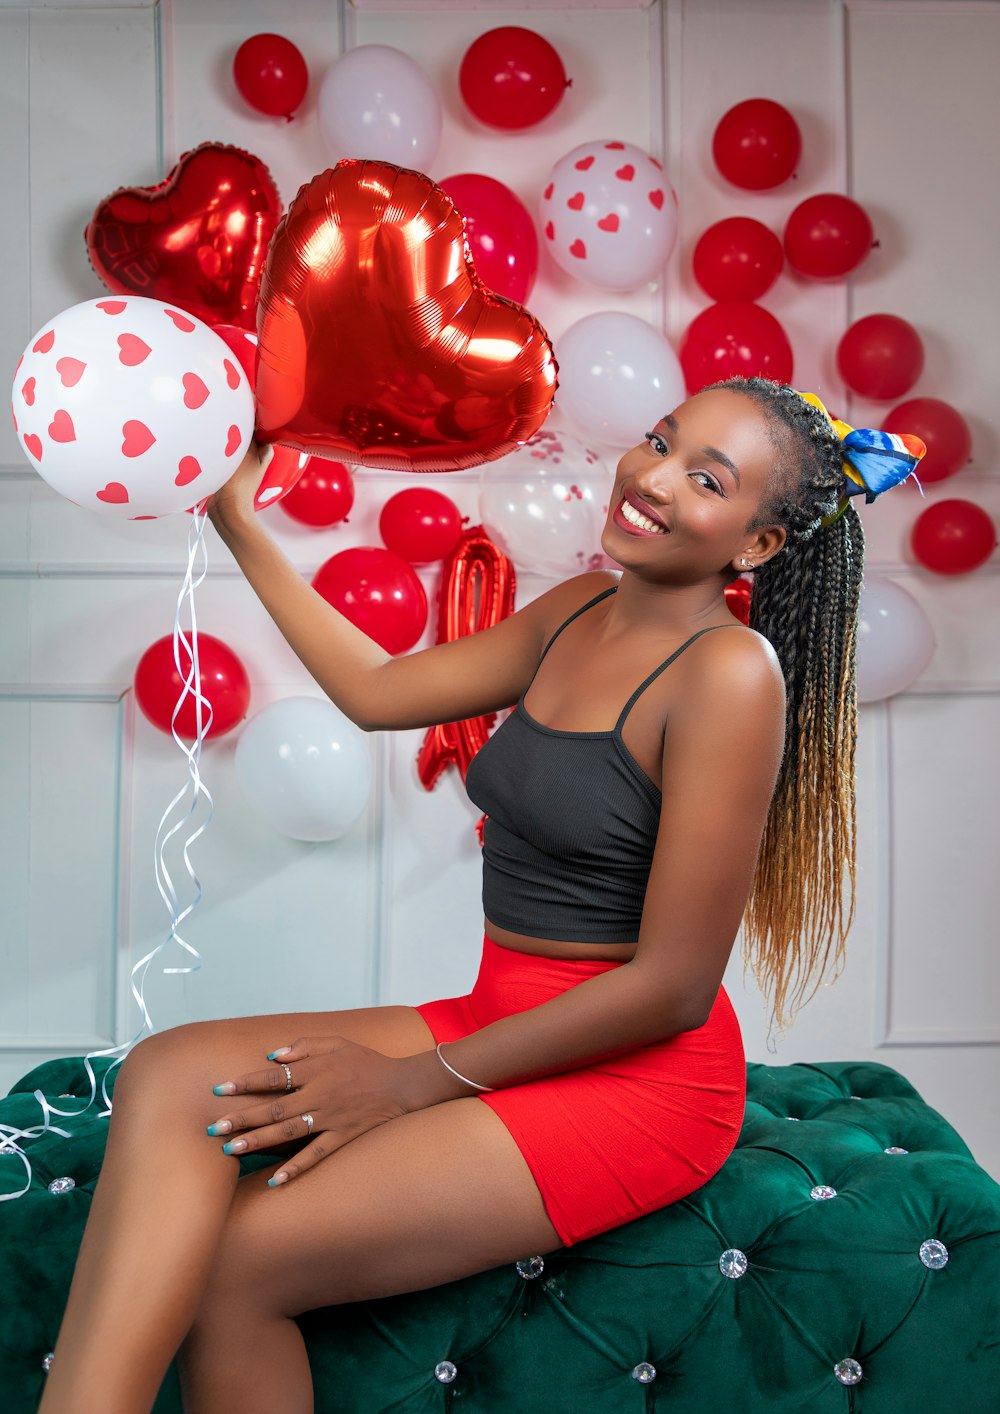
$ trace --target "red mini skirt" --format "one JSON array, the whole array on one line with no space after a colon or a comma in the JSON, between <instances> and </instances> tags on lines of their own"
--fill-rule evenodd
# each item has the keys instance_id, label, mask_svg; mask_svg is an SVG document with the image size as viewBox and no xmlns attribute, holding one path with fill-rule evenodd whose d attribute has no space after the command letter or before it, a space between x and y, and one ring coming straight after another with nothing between
<instances>
[{"instance_id":1,"label":"red mini skirt","mask_svg":"<svg viewBox=\"0 0 1000 1414\"><path fill-rule=\"evenodd\" d=\"M535 1180L552 1223L566 1247L676 1202L705 1184L723 1165L735 1146L743 1123L746 1092L746 1062L738 1019L722 986L705 1025L600 1062L478 1095L508 1127ZM529 954L501 947L486 936L478 977L469 995L433 1001L416 1007L438 1042L452 1042L503 1017L535 1007L587 979L624 964L608 961L572 960Z\"/></svg>"}]
</instances>

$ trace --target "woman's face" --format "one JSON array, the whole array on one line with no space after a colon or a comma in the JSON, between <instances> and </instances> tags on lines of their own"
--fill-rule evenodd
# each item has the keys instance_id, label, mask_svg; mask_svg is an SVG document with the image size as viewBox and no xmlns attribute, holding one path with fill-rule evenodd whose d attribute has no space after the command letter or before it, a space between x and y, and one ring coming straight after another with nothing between
<instances>
[{"instance_id":1,"label":"woman's face","mask_svg":"<svg viewBox=\"0 0 1000 1414\"><path fill-rule=\"evenodd\" d=\"M747 530L766 494L775 452L764 415L751 400L740 394L719 389L696 394L658 422L645 440L621 456L602 541L605 552L625 568L649 572L653 577L690 582L733 571L760 564L779 550L786 536L782 527L770 526Z\"/></svg>"}]
</instances>

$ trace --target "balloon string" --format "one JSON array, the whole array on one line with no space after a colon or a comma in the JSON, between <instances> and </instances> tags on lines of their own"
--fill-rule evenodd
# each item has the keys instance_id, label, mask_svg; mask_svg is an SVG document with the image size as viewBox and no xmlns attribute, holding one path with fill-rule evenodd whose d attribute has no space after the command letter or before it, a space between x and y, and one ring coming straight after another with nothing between
<instances>
[{"instance_id":1,"label":"balloon string","mask_svg":"<svg viewBox=\"0 0 1000 1414\"><path fill-rule=\"evenodd\" d=\"M145 980L150 966L171 942L177 942L194 960L185 966L163 966L163 974L184 974L200 970L203 961L197 950L181 936L179 929L203 898L203 889L189 852L214 817L214 801L200 774L201 748L212 722L212 707L201 691L195 592L207 576L207 551L204 534L207 517L203 510L194 510L189 530L187 566L176 604L174 626L174 662L183 685L171 719L171 733L187 760L188 780L169 803L157 827L154 845L154 869L158 889L170 916L170 928L165 938L131 968L130 988L141 1015L141 1025L129 1042L89 1052L83 1062L90 1081L90 1096L81 1110L62 1109L51 1103L39 1088L33 1093L42 1110L42 1123L26 1129L0 1124L0 1156L17 1155L28 1172L25 1186L16 1193L0 1194L0 1202L18 1198L30 1189L32 1169L29 1159L17 1141L52 1133L69 1138L72 1133L51 1123L51 1116L74 1117L87 1113L97 1098L97 1078L91 1060L100 1057L113 1057L101 1080L101 1096L106 1107L97 1117L104 1118L112 1113L112 1102L107 1090L108 1077L146 1032L156 1031L145 998ZM169 842L192 821L203 798L208 810L205 819L186 837L182 850L183 864L195 893L191 901L183 908L165 859ZM194 701L197 734L190 746L180 735L176 722L189 695ZM187 809L170 825L174 812L180 810L187 797ZM190 621L189 634L182 624L185 607Z\"/></svg>"}]
</instances>

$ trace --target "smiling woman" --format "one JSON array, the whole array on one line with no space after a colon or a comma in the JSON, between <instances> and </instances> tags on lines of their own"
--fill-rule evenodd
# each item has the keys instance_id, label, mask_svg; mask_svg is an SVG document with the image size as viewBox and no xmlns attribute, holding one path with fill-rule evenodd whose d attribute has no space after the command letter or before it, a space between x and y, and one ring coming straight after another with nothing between
<instances>
[{"instance_id":1,"label":"smiling woman","mask_svg":"<svg viewBox=\"0 0 1000 1414\"><path fill-rule=\"evenodd\" d=\"M577 575L484 632L394 659L311 590L270 540L252 508L262 470L254 452L208 507L214 524L287 641L335 704L365 730L409 729L514 708L469 766L468 793L486 813L483 856L484 933L479 974L471 993L419 1005L242 1018L180 1027L143 1040L122 1065L106 1151L41 1414L145 1414L177 1352L188 1413L313 1408L309 1364L296 1317L318 1307L425 1288L607 1231L693 1193L726 1163L742 1127L747 1072L738 1022L722 981L740 925L780 1026L794 970L801 989L843 942L853 903L840 890L854 870L855 631L863 545L837 429L820 405L765 379L733 379L698 393L666 416L619 460L602 543L623 573ZM749 629L727 610L725 586L744 569L756 574ZM237 1154L275 1160L240 1178Z\"/></svg>"}]
</instances>

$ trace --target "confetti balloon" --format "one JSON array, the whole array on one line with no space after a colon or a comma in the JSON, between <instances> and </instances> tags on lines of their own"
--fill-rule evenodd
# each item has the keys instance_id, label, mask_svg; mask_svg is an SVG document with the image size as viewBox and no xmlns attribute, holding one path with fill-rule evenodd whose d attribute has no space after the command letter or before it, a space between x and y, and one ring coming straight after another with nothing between
<instances>
[{"instance_id":1,"label":"confetti balloon","mask_svg":"<svg viewBox=\"0 0 1000 1414\"><path fill-rule=\"evenodd\" d=\"M108 296L76 305L47 321L29 343L16 369L13 392L13 414L19 440L31 464L53 489L83 507L127 519L151 518L187 510L219 488L239 466L253 433L254 401L245 372L222 339L209 326L175 306L144 298Z\"/></svg>"},{"instance_id":2,"label":"confetti balloon","mask_svg":"<svg viewBox=\"0 0 1000 1414\"><path fill-rule=\"evenodd\" d=\"M478 510L487 533L520 570L558 579L604 566L601 541L613 479L600 454L567 434L543 427L520 450L482 469Z\"/></svg>"}]
</instances>

